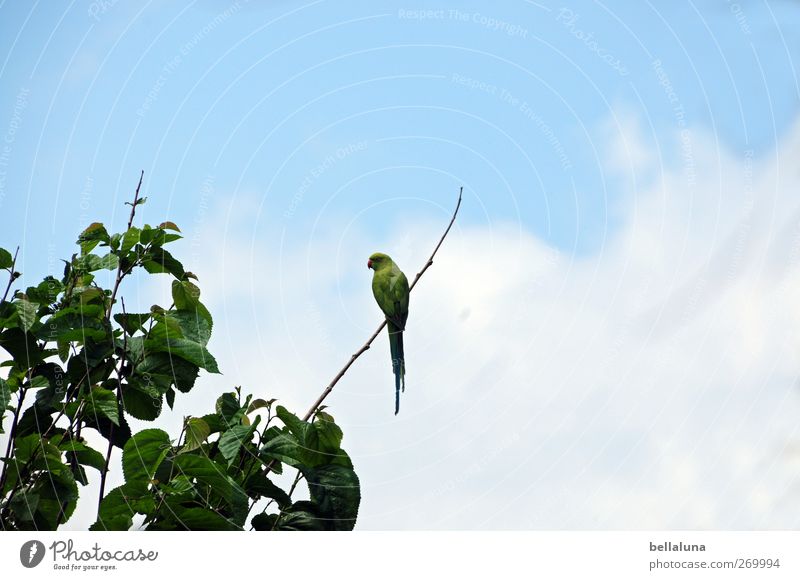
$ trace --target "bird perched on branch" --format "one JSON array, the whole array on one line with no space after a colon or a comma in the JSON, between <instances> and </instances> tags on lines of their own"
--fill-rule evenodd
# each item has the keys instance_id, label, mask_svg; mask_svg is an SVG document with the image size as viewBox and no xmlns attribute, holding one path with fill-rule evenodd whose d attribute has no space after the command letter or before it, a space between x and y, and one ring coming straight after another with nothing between
<instances>
[{"instance_id":1,"label":"bird perched on branch","mask_svg":"<svg viewBox=\"0 0 800 580\"><path fill-rule=\"evenodd\" d=\"M403 333L408 315L409 299L410 290L408 281L405 275L388 255L381 253L374 253L369 257L367 265L373 272L372 288L375 299L386 317L393 371L395 379L395 415L399 410L399 402L400 392L405 386L405 365L403 341Z\"/></svg>"}]
</instances>

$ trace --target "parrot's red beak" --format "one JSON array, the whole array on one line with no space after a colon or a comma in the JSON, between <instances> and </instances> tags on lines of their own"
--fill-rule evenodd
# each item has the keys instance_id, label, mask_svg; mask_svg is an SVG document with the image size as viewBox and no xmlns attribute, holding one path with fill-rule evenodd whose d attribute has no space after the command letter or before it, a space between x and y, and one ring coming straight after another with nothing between
<instances>
[{"instance_id":1,"label":"parrot's red beak","mask_svg":"<svg viewBox=\"0 0 800 580\"><path fill-rule=\"evenodd\" d=\"M372 267L372 261L370 258L367 263L368 269L371 269Z\"/></svg>"}]
</instances>

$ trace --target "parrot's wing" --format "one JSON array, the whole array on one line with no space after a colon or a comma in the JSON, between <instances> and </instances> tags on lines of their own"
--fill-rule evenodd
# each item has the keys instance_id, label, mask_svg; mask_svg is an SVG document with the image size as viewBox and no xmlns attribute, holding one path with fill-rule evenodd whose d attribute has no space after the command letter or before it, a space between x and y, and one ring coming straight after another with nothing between
<instances>
[{"instance_id":1,"label":"parrot's wing","mask_svg":"<svg viewBox=\"0 0 800 580\"><path fill-rule=\"evenodd\" d=\"M376 301L388 320L401 329L405 329L405 324L408 314L408 304L409 292L407 278L398 268L388 272L377 272L373 280L373 291Z\"/></svg>"}]
</instances>

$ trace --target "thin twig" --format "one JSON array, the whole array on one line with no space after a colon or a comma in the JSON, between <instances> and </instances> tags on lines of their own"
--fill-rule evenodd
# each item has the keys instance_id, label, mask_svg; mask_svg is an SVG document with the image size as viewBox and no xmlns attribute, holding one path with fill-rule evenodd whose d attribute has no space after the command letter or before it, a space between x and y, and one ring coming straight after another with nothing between
<instances>
[{"instance_id":1,"label":"thin twig","mask_svg":"<svg viewBox=\"0 0 800 580\"><path fill-rule=\"evenodd\" d=\"M15 441L19 418L22 406L27 390L26 386L22 385L19 390L17 407L14 410L12 424L9 432L9 436L2 471L2 475L0 475L0 492L2 492L7 479L7 471L11 463L10 459L11 455L12 446Z\"/></svg>"},{"instance_id":2,"label":"thin twig","mask_svg":"<svg viewBox=\"0 0 800 580\"><path fill-rule=\"evenodd\" d=\"M104 467L101 473L100 487L98 498L98 512L97 516L98 522L100 517L100 505L103 499L113 445L113 439L114 423L109 424L109 437L107 449L105 457ZM122 397L121 393L122 385L122 374L125 363L127 350L127 332L123 327L123 347L117 371L117 408L122 409ZM121 298L121 304L123 315L127 315L123 298Z\"/></svg>"},{"instance_id":3,"label":"thin twig","mask_svg":"<svg viewBox=\"0 0 800 580\"><path fill-rule=\"evenodd\" d=\"M383 320L378 327L362 347L355 353L351 357L342 369L337 374L310 408L302 419L308 421L331 392L336 385L356 360L365 352L370 348L372 343L387 324L387 320ZM435 256L454 223L462 201L463 188L461 186L456 206L450 221L446 229L423 268L417 273L413 281L409 287L409 292L413 289L421 277L432 264Z\"/></svg>"},{"instance_id":4,"label":"thin twig","mask_svg":"<svg viewBox=\"0 0 800 580\"><path fill-rule=\"evenodd\" d=\"M19 276L15 276L16 271L15 269L17 257L18 255L19 247L18 245L15 251L10 270L10 274L8 283L0 303L6 302L7 297L11 287L14 281Z\"/></svg>"},{"instance_id":5,"label":"thin twig","mask_svg":"<svg viewBox=\"0 0 800 580\"><path fill-rule=\"evenodd\" d=\"M110 300L106 314L106 319L110 320L111 316L111 313L120 284L125 275L122 268L122 264L120 261L116 274L115 281ZM143 176L143 169L140 175L140 179L136 189L134 199L131 205L131 210L126 230L126 232L131 228L134 218L136 209L138 202L140 189L142 184Z\"/></svg>"}]
</instances>

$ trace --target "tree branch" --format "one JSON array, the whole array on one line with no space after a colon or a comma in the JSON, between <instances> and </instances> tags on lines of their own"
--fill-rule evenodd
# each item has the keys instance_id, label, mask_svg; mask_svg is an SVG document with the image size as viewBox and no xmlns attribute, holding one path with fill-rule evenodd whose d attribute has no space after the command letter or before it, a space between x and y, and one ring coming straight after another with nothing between
<instances>
[{"instance_id":1,"label":"tree branch","mask_svg":"<svg viewBox=\"0 0 800 580\"><path fill-rule=\"evenodd\" d=\"M331 392L339 381L359 357L370 348L372 343L387 324L386 320L384 320L359 350L351 356L349 360L333 379L303 417L303 421L308 421ZM456 219L462 200L463 188L461 186L456 206L448 226L435 247L431 255L423 267L416 275L413 281L409 287L409 292L413 289L421 277L432 264L435 256L444 241Z\"/></svg>"},{"instance_id":2,"label":"tree branch","mask_svg":"<svg viewBox=\"0 0 800 580\"><path fill-rule=\"evenodd\" d=\"M122 264L120 261L116 274L115 281L106 314L106 318L110 320L112 310L120 284L125 275L122 268ZM126 230L126 232L131 228L134 218L136 209L138 202L140 189L142 184L143 176L143 171L142 169L139 181L135 192L134 199L131 205L131 210Z\"/></svg>"},{"instance_id":3,"label":"tree branch","mask_svg":"<svg viewBox=\"0 0 800 580\"><path fill-rule=\"evenodd\" d=\"M100 514L100 506L104 496L106 482L109 470L111 455L113 448L113 434L114 426L112 422L109 427L109 438L105 457L103 470L101 472L101 477L98 498L98 504L97 519L99 522ZM117 407L121 410L123 405L122 394L121 395L123 371L125 363L127 351L127 332L123 327L123 347L117 371ZM123 315L127 314L125 308L124 298L121 298L121 302Z\"/></svg>"}]
</instances>

